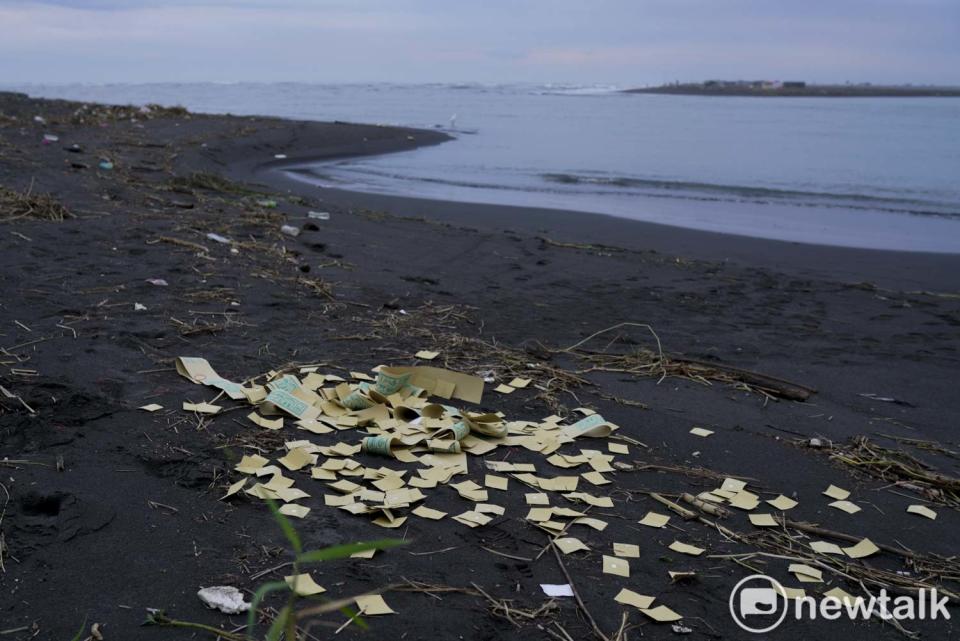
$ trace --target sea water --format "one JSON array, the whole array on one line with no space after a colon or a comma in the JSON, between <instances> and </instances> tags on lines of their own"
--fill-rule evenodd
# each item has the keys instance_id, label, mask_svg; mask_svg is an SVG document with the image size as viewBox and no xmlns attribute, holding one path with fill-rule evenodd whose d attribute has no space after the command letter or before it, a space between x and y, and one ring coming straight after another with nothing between
<instances>
[{"instance_id":1,"label":"sea water","mask_svg":"<svg viewBox=\"0 0 960 641\"><path fill-rule=\"evenodd\" d=\"M181 105L200 112L273 115L293 118L405 125L447 131L456 139L442 145L382 156L343 159L297 168L290 175L326 187L447 200L534 206L605 214L695 229L801 242L871 248L960 253L960 98L770 98L677 96L624 93L610 86L449 84L317 84L283 83L165 84L76 85L9 87L32 95L118 103Z\"/></svg>"}]
</instances>

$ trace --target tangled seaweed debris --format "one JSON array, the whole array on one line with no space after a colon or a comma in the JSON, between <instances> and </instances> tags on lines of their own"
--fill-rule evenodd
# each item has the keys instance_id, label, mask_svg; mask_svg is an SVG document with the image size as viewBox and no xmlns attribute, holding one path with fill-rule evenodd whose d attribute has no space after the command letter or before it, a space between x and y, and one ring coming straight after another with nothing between
<instances>
[{"instance_id":1,"label":"tangled seaweed debris","mask_svg":"<svg viewBox=\"0 0 960 641\"><path fill-rule=\"evenodd\" d=\"M954 557L945 557L933 554L922 554L883 545L882 550L902 557L909 573L878 568L861 561L853 561L845 557L817 554L798 534L790 534L790 528L802 533L810 533L845 542L861 541L859 537L814 526L810 524L777 518L783 529L769 529L747 535L738 535L745 542L764 549L802 558L809 563L820 566L827 566L831 572L852 580L874 585L880 588L892 588L907 592L935 588L956 603L960 601L960 594L944 586L942 580L954 580L960 572L960 560Z\"/></svg>"},{"instance_id":2,"label":"tangled seaweed debris","mask_svg":"<svg viewBox=\"0 0 960 641\"><path fill-rule=\"evenodd\" d=\"M106 105L90 103L84 103L77 108L70 117L70 123L81 125L98 124L108 122L136 120L150 120L158 118L190 118L191 114L185 107L179 106L168 107L157 104L148 104L143 106L123 105Z\"/></svg>"},{"instance_id":3,"label":"tangled seaweed debris","mask_svg":"<svg viewBox=\"0 0 960 641\"><path fill-rule=\"evenodd\" d=\"M60 202L50 195L33 193L33 185L25 192L20 192L0 186L0 222L11 222L27 218L61 222L73 216Z\"/></svg>"},{"instance_id":4,"label":"tangled seaweed debris","mask_svg":"<svg viewBox=\"0 0 960 641\"><path fill-rule=\"evenodd\" d=\"M817 390L771 376L731 366L665 354L659 337L651 326L644 323L624 322L599 331L565 349L552 351L570 354L591 365L588 369L579 371L578 375L596 371L623 373L639 376L654 377L662 380L668 377L683 378L706 385L716 382L734 385L739 388L769 397L800 401L806 401ZM606 333L628 327L636 327L646 329L655 338L656 350L640 347L625 353L612 353L608 351L618 339L609 341L604 351L588 350L583 346Z\"/></svg>"},{"instance_id":5,"label":"tangled seaweed debris","mask_svg":"<svg viewBox=\"0 0 960 641\"><path fill-rule=\"evenodd\" d=\"M170 321L177 330L180 336L187 337L205 334L216 334L227 330L233 327L240 327L249 326L249 323L237 320L234 314L228 314L224 313L222 322L214 322L204 319L195 318L191 324L172 317L171 316Z\"/></svg>"},{"instance_id":6,"label":"tangled seaweed debris","mask_svg":"<svg viewBox=\"0 0 960 641\"><path fill-rule=\"evenodd\" d=\"M832 444L824 449L832 459L879 479L893 483L898 487L912 491L930 501L960 509L960 478L952 477L935 471L931 466L905 451L882 446L865 436L855 436L846 444ZM926 449L932 449L928 442Z\"/></svg>"},{"instance_id":7,"label":"tangled seaweed debris","mask_svg":"<svg viewBox=\"0 0 960 641\"><path fill-rule=\"evenodd\" d=\"M728 384L765 397L801 401L808 399L816 391L811 388L760 373L715 363L709 363L666 354L654 329L647 324L626 322L597 332L566 348L552 348L538 343L528 344L522 349L463 335L457 325L471 321L469 308L461 306L438 307L427 305L415 310L392 313L373 321L375 337L415 336L422 342L427 341L444 354L449 366L472 371L489 371L495 374L535 378L541 391L540 399L555 409L559 408L559 395L566 392L581 404L573 390L593 385L585 376L594 372L612 372L662 380L668 377L682 378L708 386L714 383ZM603 351L589 350L585 346L602 335L626 327L645 328L655 340L655 349L640 347L627 352L614 353L609 351L617 342L617 338L609 342ZM568 357L581 366L564 367L554 361L554 357Z\"/></svg>"},{"instance_id":8,"label":"tangled seaweed debris","mask_svg":"<svg viewBox=\"0 0 960 641\"><path fill-rule=\"evenodd\" d=\"M916 598L920 590L935 590L956 605L960 600L960 594L944 585L944 581L956 581L960 563L956 558L902 551L890 546L880 547L885 552L893 551L903 558L907 572L879 568L863 561L816 553L803 538L806 532L843 541L860 541L858 537L780 518L775 519L780 528L770 528L745 535L700 516L699 520L732 540L755 547L757 551L734 554L711 555L707 558L726 559L760 573L750 562L755 559L771 559L801 563L830 574L860 588L865 595L872 595L870 587ZM918 633L907 629L894 618L880 619L908 638L918 638ZM791 528L798 533L790 533Z\"/></svg>"},{"instance_id":9,"label":"tangled seaweed debris","mask_svg":"<svg viewBox=\"0 0 960 641\"><path fill-rule=\"evenodd\" d=\"M697 522L719 533L728 540L754 548L750 551L727 554L710 554L705 558L731 561L755 573L764 574L764 570L752 563L784 562L799 563L814 570L817 575L816 583L822 582L819 572L825 572L855 588L864 595L873 595L872 589L882 589L892 593L916 598L920 590L935 590L954 604L960 603L960 593L955 587L960 577L960 561L957 557L917 552L902 545L875 544L864 537L825 528L818 524L789 520L784 515L771 516L769 526L762 525L751 518L756 530L746 533L721 524L719 520L732 516L729 512L716 510L719 504L727 500L719 496L720 489L702 493L696 497L684 494L678 497L695 510L681 506L668 498L654 493L647 494L689 522ZM863 557L878 553L899 559L902 565L897 569L887 563L882 567L868 562ZM841 548L831 541L869 546L873 550L864 555L853 554L854 548ZM727 479L721 487L751 495L744 483ZM905 628L894 619L883 619L908 638L916 638L918 634ZM823 545L833 545L836 551L823 550Z\"/></svg>"},{"instance_id":10,"label":"tangled seaweed debris","mask_svg":"<svg viewBox=\"0 0 960 641\"><path fill-rule=\"evenodd\" d=\"M194 172L184 176L174 176L168 182L169 187L175 191L181 191L192 193L196 190L233 194L252 195L261 193L229 180L219 175L207 172Z\"/></svg>"},{"instance_id":11,"label":"tangled seaweed debris","mask_svg":"<svg viewBox=\"0 0 960 641\"><path fill-rule=\"evenodd\" d=\"M473 308L460 305L435 306L428 304L415 309L390 312L372 320L371 338L409 339L414 337L420 344L428 344L443 355L445 367L458 370L485 373L487 378L534 378L537 382L535 387L539 392L535 398L557 412L561 407L560 395L566 393L580 404L573 390L592 385L587 379L565 368L549 362L550 354L537 349L535 353L475 336L464 335L459 329L462 324L473 323L470 315ZM345 336L340 339L356 339L356 336Z\"/></svg>"}]
</instances>

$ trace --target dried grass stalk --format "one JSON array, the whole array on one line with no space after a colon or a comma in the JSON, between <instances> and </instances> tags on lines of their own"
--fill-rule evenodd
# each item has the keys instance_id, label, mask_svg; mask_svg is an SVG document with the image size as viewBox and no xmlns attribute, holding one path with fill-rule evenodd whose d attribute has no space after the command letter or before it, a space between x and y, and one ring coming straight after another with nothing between
<instances>
[{"instance_id":1,"label":"dried grass stalk","mask_svg":"<svg viewBox=\"0 0 960 641\"><path fill-rule=\"evenodd\" d=\"M0 187L0 222L11 222L26 218L59 222L73 216L60 202L50 195L42 194L32 194L32 187L25 192L20 192L4 187Z\"/></svg>"}]
</instances>

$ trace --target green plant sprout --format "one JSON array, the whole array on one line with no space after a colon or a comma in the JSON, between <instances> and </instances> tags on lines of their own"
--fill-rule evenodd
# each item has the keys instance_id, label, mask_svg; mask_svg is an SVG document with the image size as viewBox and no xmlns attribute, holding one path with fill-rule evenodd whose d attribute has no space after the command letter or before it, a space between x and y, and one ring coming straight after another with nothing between
<instances>
[{"instance_id":1,"label":"green plant sprout","mask_svg":"<svg viewBox=\"0 0 960 641\"><path fill-rule=\"evenodd\" d=\"M296 641L298 637L297 631L301 620L310 616L334 610L338 610L366 630L366 626L358 613L348 606L355 599L349 598L328 602L320 606L297 610L297 604L304 598L295 592L294 586L284 581L274 581L263 584L255 591L248 614L245 634L231 633L209 625L171 619L161 610L150 611L143 625L154 625L190 628L207 632L231 641L253 641L258 607L265 597L274 592L287 591L288 595L284 605L272 622L265 637L265 641L279 641L282 637L288 641ZM301 567L305 564L324 562L348 557L356 553L373 549L385 550L405 543L396 539L387 539L338 545L315 550L304 551L299 533L287 517L279 511L274 501L267 500L271 513L292 548L294 555L292 564L294 576L299 576Z\"/></svg>"}]
</instances>

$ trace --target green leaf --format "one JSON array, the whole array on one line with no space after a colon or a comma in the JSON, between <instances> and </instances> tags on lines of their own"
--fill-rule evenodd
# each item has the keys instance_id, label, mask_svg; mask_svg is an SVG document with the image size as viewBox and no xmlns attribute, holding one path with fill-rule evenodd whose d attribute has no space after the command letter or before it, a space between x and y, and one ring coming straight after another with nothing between
<instances>
[{"instance_id":1,"label":"green leaf","mask_svg":"<svg viewBox=\"0 0 960 641\"><path fill-rule=\"evenodd\" d=\"M276 520L284 534L297 554L301 553L302 549L302 543L298 533L288 518L284 514L280 513L274 501L267 498L267 502L275 520Z\"/></svg>"},{"instance_id":2,"label":"green leaf","mask_svg":"<svg viewBox=\"0 0 960 641\"><path fill-rule=\"evenodd\" d=\"M252 638L254 630L253 630L255 623L257 610L260 603L267 594L273 592L281 590L287 590L291 589L287 582L271 582L261 585L254 594L248 614L247 629L247 635Z\"/></svg>"},{"instance_id":3,"label":"green leaf","mask_svg":"<svg viewBox=\"0 0 960 641\"><path fill-rule=\"evenodd\" d=\"M78 631L75 636L70 641L79 641L83 638L86 628L86 624L87 618L85 617Z\"/></svg>"},{"instance_id":4,"label":"green leaf","mask_svg":"<svg viewBox=\"0 0 960 641\"><path fill-rule=\"evenodd\" d=\"M372 549L382 550L405 544L403 541L395 539L384 539L368 542L362 542L332 546L326 548L304 552L298 556L298 563L309 563L325 561L348 557L352 554Z\"/></svg>"},{"instance_id":5,"label":"green leaf","mask_svg":"<svg viewBox=\"0 0 960 641\"><path fill-rule=\"evenodd\" d=\"M287 626L288 620L291 615L292 610L290 604L282 608L272 623L266 635L266 641L279 641L280 638ZM288 640L292 641L296 640Z\"/></svg>"},{"instance_id":6,"label":"green leaf","mask_svg":"<svg viewBox=\"0 0 960 641\"><path fill-rule=\"evenodd\" d=\"M363 630L368 631L369 627L359 612L357 612L348 606L345 606L339 610L343 614L353 621L358 626Z\"/></svg>"}]
</instances>

